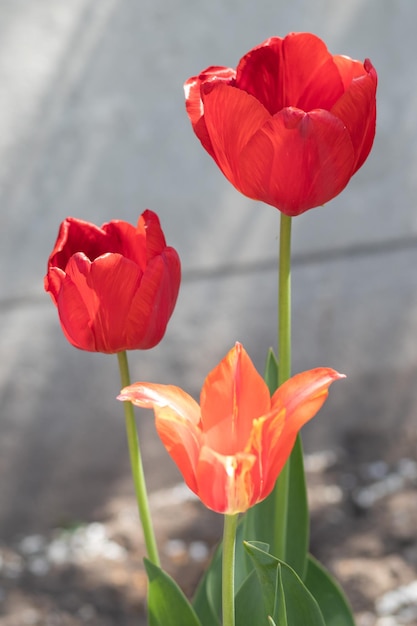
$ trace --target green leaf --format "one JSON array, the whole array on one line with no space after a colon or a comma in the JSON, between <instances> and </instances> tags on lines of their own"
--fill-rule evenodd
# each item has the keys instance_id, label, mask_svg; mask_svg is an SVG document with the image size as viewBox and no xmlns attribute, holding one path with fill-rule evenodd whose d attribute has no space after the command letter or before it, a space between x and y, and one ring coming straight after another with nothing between
<instances>
[{"instance_id":1,"label":"green leaf","mask_svg":"<svg viewBox=\"0 0 417 626\"><path fill-rule=\"evenodd\" d=\"M246 541L263 541L273 546L275 542L274 538L277 520L275 520L276 508L275 498L272 495L267 498L247 511L243 519L243 536ZM278 362L276 357L272 348L269 348L266 361L264 378L271 395L276 391L278 383Z\"/></svg>"},{"instance_id":2,"label":"green leaf","mask_svg":"<svg viewBox=\"0 0 417 626\"><path fill-rule=\"evenodd\" d=\"M270 626L276 626L276 625L273 619L271 618L273 617L268 616L268 622Z\"/></svg>"},{"instance_id":3,"label":"green leaf","mask_svg":"<svg viewBox=\"0 0 417 626\"><path fill-rule=\"evenodd\" d=\"M200 581L193 599L193 606L201 622L202 626L221 626L220 616L221 614L221 603L222 589L221 585L222 573L222 554L221 545L219 545L208 567Z\"/></svg>"},{"instance_id":4,"label":"green leaf","mask_svg":"<svg viewBox=\"0 0 417 626\"><path fill-rule=\"evenodd\" d=\"M355 626L354 618L345 595L338 584L324 567L313 557L309 554L307 573L305 583L307 587L318 602L324 618L326 626Z\"/></svg>"},{"instance_id":5,"label":"green leaf","mask_svg":"<svg viewBox=\"0 0 417 626\"><path fill-rule=\"evenodd\" d=\"M202 626L222 626L217 616L213 611L212 604L209 600L207 593L207 579L205 574L199 584L193 599L193 607L201 622Z\"/></svg>"},{"instance_id":6,"label":"green leaf","mask_svg":"<svg viewBox=\"0 0 417 626\"><path fill-rule=\"evenodd\" d=\"M193 608L186 598L184 594L172 578L160 568L145 558L144 561L149 582L148 597L148 618L149 626L184 626L202 626Z\"/></svg>"},{"instance_id":7,"label":"green leaf","mask_svg":"<svg viewBox=\"0 0 417 626\"><path fill-rule=\"evenodd\" d=\"M298 435L288 463L289 463L288 509L287 510L287 536L286 561L297 573L304 580L307 568L307 560L309 545L309 540L310 528L306 481L304 468L303 449L300 435Z\"/></svg>"},{"instance_id":8,"label":"green leaf","mask_svg":"<svg viewBox=\"0 0 417 626\"><path fill-rule=\"evenodd\" d=\"M242 626L267 624L267 613L263 602L259 600L262 598L262 592L259 580L254 568L242 584L236 594L235 599L235 620L236 626Z\"/></svg>"},{"instance_id":9,"label":"green leaf","mask_svg":"<svg viewBox=\"0 0 417 626\"><path fill-rule=\"evenodd\" d=\"M306 624L310 626L326 626L322 613L317 602L305 585L291 567L260 548L255 544L245 542L245 547L252 559L260 582L266 612L281 626L280 618L285 610L286 618L285 626L298 626ZM284 600L285 608L281 607Z\"/></svg>"},{"instance_id":10,"label":"green leaf","mask_svg":"<svg viewBox=\"0 0 417 626\"><path fill-rule=\"evenodd\" d=\"M286 605L285 594L283 586L282 577L281 565L279 564L277 571L276 589L275 594L274 616L277 620L278 626L288 626Z\"/></svg>"},{"instance_id":11,"label":"green leaf","mask_svg":"<svg viewBox=\"0 0 417 626\"><path fill-rule=\"evenodd\" d=\"M265 368L264 379L269 389L271 397L276 390L278 386L278 375L279 367L277 357L276 357L272 348L269 348L266 360Z\"/></svg>"},{"instance_id":12,"label":"green leaf","mask_svg":"<svg viewBox=\"0 0 417 626\"><path fill-rule=\"evenodd\" d=\"M307 569L307 558L309 543L309 515L301 438L298 436L289 460L284 471L288 473L288 496L285 507L280 502L278 490L282 489L283 485L278 482L271 494L263 501L250 509L245 515L243 535L246 541L260 540L269 544L271 553L285 560L303 580ZM277 386L278 362L271 348L267 356L264 378L272 394ZM281 531L284 527L286 531L286 539L283 553L281 553L280 541Z\"/></svg>"},{"instance_id":13,"label":"green leaf","mask_svg":"<svg viewBox=\"0 0 417 626\"><path fill-rule=\"evenodd\" d=\"M210 563L197 588L193 601L193 606L202 623L202 626L221 626L222 596L222 544L220 543ZM253 566L243 546L244 538L244 517L239 522L236 535L235 568L235 588L238 589L252 570Z\"/></svg>"}]
</instances>

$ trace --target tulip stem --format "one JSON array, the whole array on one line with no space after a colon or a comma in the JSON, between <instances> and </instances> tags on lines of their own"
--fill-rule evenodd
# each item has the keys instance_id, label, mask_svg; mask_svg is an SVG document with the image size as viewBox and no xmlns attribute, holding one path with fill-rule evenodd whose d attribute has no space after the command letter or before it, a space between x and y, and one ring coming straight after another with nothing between
<instances>
[{"instance_id":1,"label":"tulip stem","mask_svg":"<svg viewBox=\"0 0 417 626\"><path fill-rule=\"evenodd\" d=\"M278 376L278 387L291 377L291 232L292 218L281 212L279 251L279 277L278 300L278 361L279 365ZM288 518L287 514L290 471L290 461L288 460L278 478L275 488L275 500L277 508L278 518L281 522L276 534L275 555L285 561L287 556L287 534Z\"/></svg>"},{"instance_id":2,"label":"tulip stem","mask_svg":"<svg viewBox=\"0 0 417 626\"><path fill-rule=\"evenodd\" d=\"M278 387L291 377L291 232L292 218L282 213L281 212L279 262L279 282L278 305L278 360L279 364L278 383Z\"/></svg>"},{"instance_id":3,"label":"tulip stem","mask_svg":"<svg viewBox=\"0 0 417 626\"><path fill-rule=\"evenodd\" d=\"M223 545L222 562L222 604L223 626L235 626L234 583L235 585L235 549L237 525L239 514L230 515L226 514L224 518Z\"/></svg>"},{"instance_id":4,"label":"tulip stem","mask_svg":"<svg viewBox=\"0 0 417 626\"><path fill-rule=\"evenodd\" d=\"M145 543L148 557L151 562L158 566L160 565L160 561L153 527L151 517L141 454L133 406L130 401L123 401L124 406L126 429L130 459L131 468L140 518L144 535ZM130 385L130 376L126 351L117 353L121 380L123 388Z\"/></svg>"}]
</instances>

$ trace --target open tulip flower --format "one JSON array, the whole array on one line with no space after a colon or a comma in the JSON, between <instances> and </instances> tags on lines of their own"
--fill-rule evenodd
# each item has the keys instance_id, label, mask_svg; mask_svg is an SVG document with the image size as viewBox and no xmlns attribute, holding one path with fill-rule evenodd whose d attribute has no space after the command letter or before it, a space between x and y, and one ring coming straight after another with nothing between
<instances>
[{"instance_id":1,"label":"open tulip flower","mask_svg":"<svg viewBox=\"0 0 417 626\"><path fill-rule=\"evenodd\" d=\"M185 82L186 108L195 133L228 180L241 192L250 198L263 201L275 207L288 216L294 216L328 201L340 193L368 156L373 143L375 131L377 74L370 61L360 62L344 56L332 56L321 39L309 33L292 33L283 38L273 37L248 52L240 61L236 69L225 67L210 67Z\"/></svg>"},{"instance_id":2,"label":"open tulip flower","mask_svg":"<svg viewBox=\"0 0 417 626\"><path fill-rule=\"evenodd\" d=\"M57 240L48 261L48 268L44 283L45 287L57 307L63 332L69 341L78 348L89 351L108 353L115 353L130 349L147 349L153 347L162 339L176 302L180 283L180 262L177 252L166 244L157 215L148 209L140 217L136 227L123 221L113 220L100 228L91 223L70 217L61 224Z\"/></svg>"},{"instance_id":3,"label":"open tulip flower","mask_svg":"<svg viewBox=\"0 0 417 626\"><path fill-rule=\"evenodd\" d=\"M271 397L267 385L256 370L243 346L238 343L206 378L201 392L200 405L184 391L174 386L139 382L122 389L119 399L141 407L154 409L157 431L164 445L181 472L187 485L207 507L219 513L232 514L243 512L266 497L271 492L279 473L290 455L299 429L317 413L327 397L330 384L344 376L329 368L318 368L296 375L283 384Z\"/></svg>"}]
</instances>

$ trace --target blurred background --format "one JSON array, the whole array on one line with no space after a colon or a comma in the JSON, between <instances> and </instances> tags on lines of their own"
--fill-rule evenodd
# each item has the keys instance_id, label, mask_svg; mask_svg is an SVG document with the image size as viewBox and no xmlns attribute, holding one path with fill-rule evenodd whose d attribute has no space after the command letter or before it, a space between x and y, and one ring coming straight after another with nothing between
<instances>
[{"instance_id":1,"label":"blurred background","mask_svg":"<svg viewBox=\"0 0 417 626\"><path fill-rule=\"evenodd\" d=\"M197 396L205 376L239 339L262 372L268 346L276 344L277 246L279 215L276 209L245 199L227 182L193 134L184 108L183 81L210 65L235 66L245 52L268 37L294 31L312 31L324 39L332 53L371 59L379 74L377 135L371 156L338 198L293 220L293 372L324 364L347 374L347 380L334 386L324 411L304 431L305 448L310 454L328 451L355 456L358 445L369 462L392 456L399 445L415 442L417 417L417 115L416 35L417 4L409 0L259 0L214 0L205 3L180 0L0 0L0 542L5 545L74 521L87 523L104 517L113 498L132 497L122 411L115 398L120 388L116 357L79 352L64 340L54 306L43 290L43 277L61 220L70 215L100 224L117 217L134 223L146 207L158 212L168 243L178 249L184 269L179 301L163 342L152 351L130 354L132 379L173 383ZM152 412L143 412L138 420L151 493L181 482L154 433Z\"/></svg>"}]
</instances>

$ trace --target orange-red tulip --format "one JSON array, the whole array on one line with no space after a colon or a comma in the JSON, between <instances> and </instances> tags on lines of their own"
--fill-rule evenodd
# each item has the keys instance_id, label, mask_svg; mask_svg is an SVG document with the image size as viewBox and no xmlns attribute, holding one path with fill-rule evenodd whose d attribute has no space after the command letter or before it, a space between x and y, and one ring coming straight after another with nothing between
<instances>
[{"instance_id":1,"label":"orange-red tulip","mask_svg":"<svg viewBox=\"0 0 417 626\"><path fill-rule=\"evenodd\" d=\"M139 382L122 389L119 399L131 401L137 406L154 409L157 431L164 445L181 472L187 485L207 507L219 513L232 514L245 511L270 493L280 472L289 456L300 428L317 413L327 397L330 384L344 376L329 368L318 368L296 375L283 384L271 397L266 384L253 365L243 346L238 343L206 378L201 392L200 405L184 391L174 386Z\"/></svg>"},{"instance_id":2,"label":"orange-red tulip","mask_svg":"<svg viewBox=\"0 0 417 626\"><path fill-rule=\"evenodd\" d=\"M323 41L310 33L292 33L283 38L273 37L248 52L240 61L236 70L225 67L210 67L185 82L186 108L196 135L227 178L240 192L253 199L264 201L291 217L328 201L341 192L366 159L372 146L375 132L377 73L368 59L363 63L344 56L331 56Z\"/></svg>"},{"instance_id":3,"label":"orange-red tulip","mask_svg":"<svg viewBox=\"0 0 417 626\"><path fill-rule=\"evenodd\" d=\"M57 240L48 261L48 270L45 279L45 287L57 307L63 332L67 338L75 347L92 352L114 353L130 349L147 349L153 347L162 339L176 302L180 283L180 262L177 252L166 244L157 215L147 209L140 217L137 226L118 220L113 220L100 228L91 223L69 217L61 224Z\"/></svg>"}]
</instances>

